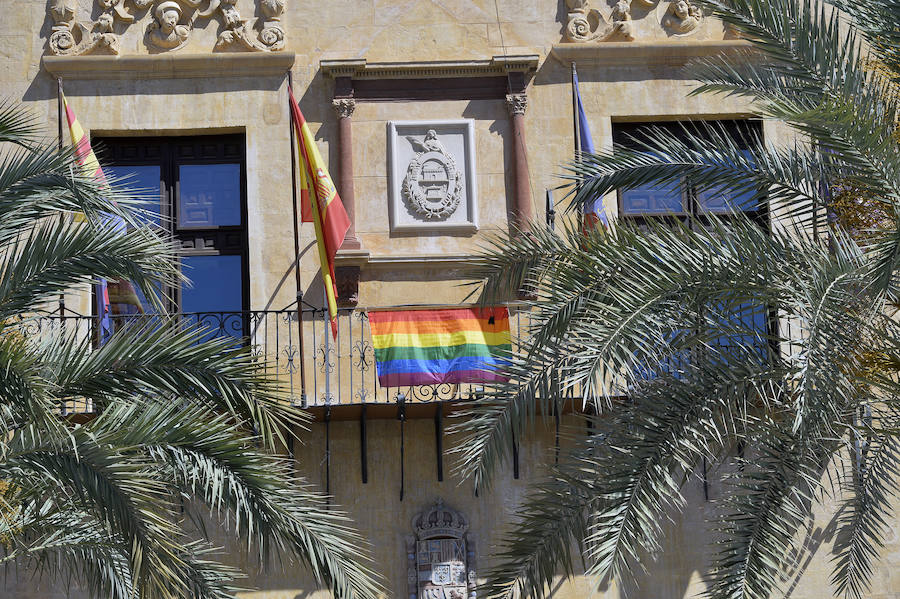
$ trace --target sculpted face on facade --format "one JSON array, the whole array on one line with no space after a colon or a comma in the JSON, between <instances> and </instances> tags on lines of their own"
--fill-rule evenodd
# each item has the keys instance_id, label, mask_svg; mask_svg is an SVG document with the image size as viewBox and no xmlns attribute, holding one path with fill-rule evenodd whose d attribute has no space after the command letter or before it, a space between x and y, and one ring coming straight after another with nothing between
<instances>
[{"instance_id":1,"label":"sculpted face on facade","mask_svg":"<svg viewBox=\"0 0 900 599\"><path fill-rule=\"evenodd\" d=\"M672 4L662 23L664 27L676 34L687 34L692 32L697 29L701 22L703 17L700 8L690 3L686 0L678 0Z\"/></svg>"},{"instance_id":2,"label":"sculpted face on facade","mask_svg":"<svg viewBox=\"0 0 900 599\"><path fill-rule=\"evenodd\" d=\"M242 19L236 7L237 0L96 0L97 5L102 11L94 22L84 23L75 18L76 0L52 0L48 7L48 13L54 23L48 44L50 53L58 55L77 55L94 53L102 49L114 54L120 54L119 36L125 32L131 24L148 16L150 20L146 28L146 44L153 51L173 51L184 47L189 41L197 20L220 18L225 28L217 39L215 49L223 49L234 46L247 51L276 51L284 49L285 33L280 20L285 8L285 0L258 0L262 19Z\"/></svg>"}]
</instances>

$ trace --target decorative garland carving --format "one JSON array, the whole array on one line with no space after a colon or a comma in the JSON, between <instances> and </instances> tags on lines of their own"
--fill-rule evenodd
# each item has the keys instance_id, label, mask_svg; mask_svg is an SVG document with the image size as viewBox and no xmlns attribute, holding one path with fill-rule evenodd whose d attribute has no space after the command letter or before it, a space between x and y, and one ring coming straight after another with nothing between
<instances>
[{"instance_id":1,"label":"decorative garland carving","mask_svg":"<svg viewBox=\"0 0 900 599\"><path fill-rule=\"evenodd\" d=\"M435 129L429 129L422 142L410 136L406 137L416 152L409 164L402 186L402 194L414 211L428 220L445 219L455 212L460 202L463 182L453 157L444 147L438 138Z\"/></svg>"},{"instance_id":2,"label":"decorative garland carving","mask_svg":"<svg viewBox=\"0 0 900 599\"><path fill-rule=\"evenodd\" d=\"M687 0L678 0L671 4L662 21L662 25L676 35L685 35L690 33L697 29L703 19L703 15L701 9Z\"/></svg>"},{"instance_id":3,"label":"decorative garland carving","mask_svg":"<svg viewBox=\"0 0 900 599\"><path fill-rule=\"evenodd\" d=\"M48 44L50 53L58 55L82 55L103 48L114 54L120 53L119 36L136 18L135 13L149 9L152 19L146 30L145 40L148 46L159 51L173 51L181 48L188 42L197 20L220 17L225 27L216 42L215 49L223 49L235 45L247 51L276 51L284 49L285 35L281 22L286 0L258 0L262 17L261 27L256 27L260 18L243 19L235 7L237 0L95 0L103 11L94 22L84 23L75 18L76 0L51 0L47 10L54 23ZM121 24L119 33L114 32L117 24Z\"/></svg>"},{"instance_id":4,"label":"decorative garland carving","mask_svg":"<svg viewBox=\"0 0 900 599\"><path fill-rule=\"evenodd\" d=\"M581 43L596 41L605 41L615 38L630 41L634 40L634 31L630 12L631 6L631 0L617 0L610 15L609 23L598 10L589 7L589 0L566 0L568 9L568 19L564 33L566 41Z\"/></svg>"}]
</instances>

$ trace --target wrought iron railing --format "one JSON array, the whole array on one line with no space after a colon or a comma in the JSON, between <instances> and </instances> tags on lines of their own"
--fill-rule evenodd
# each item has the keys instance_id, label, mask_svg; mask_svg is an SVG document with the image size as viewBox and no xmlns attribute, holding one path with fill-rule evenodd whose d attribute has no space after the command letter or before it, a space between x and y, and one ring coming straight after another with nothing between
<instances>
[{"instance_id":1,"label":"wrought iron railing","mask_svg":"<svg viewBox=\"0 0 900 599\"><path fill-rule=\"evenodd\" d=\"M173 315L177 323L202 325L209 337L231 337L238 343L248 346L264 365L266 373L281 383L293 403L306 407L335 405L395 403L399 400L414 403L460 400L476 397L484 388L477 384L446 384L404 387L381 387L378 382L367 309L340 309L338 316L338 336L333 339L325 310L310 308L302 309L302 327L298 327L298 310L290 308L281 310L222 312L180 313ZM96 346L98 336L98 323L95 317L76 315L61 317L57 315L42 315L22 320L20 325L23 335L30 336L59 332L92 340ZM514 340L527 323L528 314L512 308L510 316L510 323ZM114 317L135 322L159 317L152 315ZM301 361L305 370L305 401L301 380ZM303 336L303 356L300 350L301 328Z\"/></svg>"}]
</instances>

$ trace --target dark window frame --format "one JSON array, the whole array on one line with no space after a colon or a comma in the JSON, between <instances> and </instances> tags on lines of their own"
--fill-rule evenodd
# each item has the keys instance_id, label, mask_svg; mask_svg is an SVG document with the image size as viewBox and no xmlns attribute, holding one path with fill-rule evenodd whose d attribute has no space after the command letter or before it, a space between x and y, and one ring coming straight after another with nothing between
<instances>
[{"instance_id":1,"label":"dark window frame","mask_svg":"<svg viewBox=\"0 0 900 599\"><path fill-rule=\"evenodd\" d=\"M762 121L757 119L684 119L678 120L629 122L612 122L613 147L636 147L630 136L639 136L640 129L651 127L663 128L681 137L685 134L683 126L690 127L692 123L717 123L723 125L740 147L746 147L745 140L741 130L763 138ZM687 180L681 184L682 208L686 205L688 209L682 213L662 214L625 214L621 189L617 193L617 206L619 218L642 224L649 219L656 221L671 219L677 219L693 227L695 223L703 223L706 214L700 210L696 187ZM771 226L768 203L763 200L755 210L747 210L741 211L769 231ZM718 218L727 221L731 216L726 213L711 213Z\"/></svg>"},{"instance_id":2,"label":"dark window frame","mask_svg":"<svg viewBox=\"0 0 900 599\"><path fill-rule=\"evenodd\" d=\"M180 255L185 257L198 256L237 255L241 257L241 312L249 311L250 303L249 249L247 189L246 141L244 133L219 135L123 137L101 136L93 138L92 145L96 148L102 164L114 167L143 166L158 166L160 170L160 214L163 226L168 229L179 246ZM177 222L179 206L180 186L179 165L230 164L240 164L240 209L241 223L237 225L196 227L179 227ZM179 312L182 304L181 285L166 285L165 294L172 299L168 309Z\"/></svg>"},{"instance_id":3,"label":"dark window frame","mask_svg":"<svg viewBox=\"0 0 900 599\"><path fill-rule=\"evenodd\" d=\"M746 141L750 134L756 135L759 139L763 139L762 121L758 119L682 119L662 121L620 122L613 121L612 126L613 148L637 147L633 138L639 136L641 128L656 127L663 128L681 137L686 134L684 127L703 122L721 124L737 143L739 147L747 147ZM707 214L711 213L700 210L697 188L691 185L689 179L681 182L682 209L687 206L685 212L665 214L661 213L627 214L624 209L622 190L617 190L617 200L618 218L641 225L649 221L662 222L677 220L687 224L690 229L708 223ZM766 359L778 358L778 346L775 340L778 324L777 310L771 306L766 309L766 327L768 355ZM767 231L771 232L771 222L768 202L762 199L755 209L741 211ZM711 215L725 222L733 218L730 214L715 212Z\"/></svg>"}]
</instances>

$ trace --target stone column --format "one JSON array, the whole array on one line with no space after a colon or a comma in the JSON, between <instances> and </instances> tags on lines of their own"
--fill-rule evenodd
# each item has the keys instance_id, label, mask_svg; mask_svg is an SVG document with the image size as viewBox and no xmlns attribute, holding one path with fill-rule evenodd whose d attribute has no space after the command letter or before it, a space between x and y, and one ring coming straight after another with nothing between
<instances>
[{"instance_id":1,"label":"stone column","mask_svg":"<svg viewBox=\"0 0 900 599\"><path fill-rule=\"evenodd\" d=\"M510 115L512 130L513 151L514 195L515 200L512 212L513 224L518 231L524 233L530 230L530 222L533 216L524 129L524 116L527 105L527 97L525 93L512 93L505 96Z\"/></svg>"},{"instance_id":2,"label":"stone column","mask_svg":"<svg viewBox=\"0 0 900 599\"><path fill-rule=\"evenodd\" d=\"M350 221L350 227L347 232L343 243L340 249L361 249L361 244L356 234L355 221L355 200L353 180L354 178L352 156L352 130L351 117L356 105L352 98L333 99L333 107L338 116L339 126L339 152L338 191Z\"/></svg>"}]
</instances>

